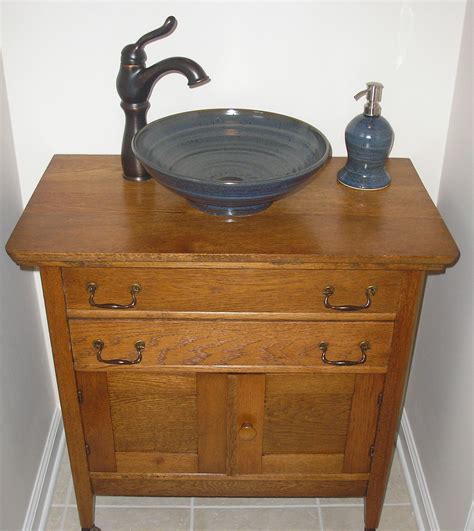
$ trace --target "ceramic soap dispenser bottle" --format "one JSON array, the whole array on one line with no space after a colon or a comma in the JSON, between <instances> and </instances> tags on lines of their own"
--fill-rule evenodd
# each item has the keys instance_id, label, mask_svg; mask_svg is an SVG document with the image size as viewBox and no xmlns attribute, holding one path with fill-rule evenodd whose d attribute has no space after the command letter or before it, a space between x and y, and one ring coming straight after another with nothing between
<instances>
[{"instance_id":1,"label":"ceramic soap dispenser bottle","mask_svg":"<svg viewBox=\"0 0 474 531\"><path fill-rule=\"evenodd\" d=\"M385 168L385 163L393 145L394 133L392 128L387 120L381 116L381 107L380 103L382 95L383 85L377 82L367 82L367 88L353 97L357 100L365 94L367 99L364 108L364 113L355 117L348 125L345 131L345 141L348 153L348 158L346 164L338 173L338 181L351 188L365 190L380 190L390 185L391 178Z\"/></svg>"}]
</instances>

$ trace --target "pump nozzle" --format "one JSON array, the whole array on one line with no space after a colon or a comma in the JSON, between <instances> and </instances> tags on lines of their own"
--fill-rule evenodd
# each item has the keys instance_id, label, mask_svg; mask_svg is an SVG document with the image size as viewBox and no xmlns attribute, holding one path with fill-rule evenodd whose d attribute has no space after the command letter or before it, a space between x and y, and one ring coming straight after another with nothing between
<instances>
[{"instance_id":1,"label":"pump nozzle","mask_svg":"<svg viewBox=\"0 0 474 531\"><path fill-rule=\"evenodd\" d=\"M367 102L364 106L364 115L369 116L380 116L381 112L381 107L380 103L382 98L382 91L384 87L382 83L376 82L367 82L367 89L364 90L356 94L354 97L357 100L366 94Z\"/></svg>"}]
</instances>

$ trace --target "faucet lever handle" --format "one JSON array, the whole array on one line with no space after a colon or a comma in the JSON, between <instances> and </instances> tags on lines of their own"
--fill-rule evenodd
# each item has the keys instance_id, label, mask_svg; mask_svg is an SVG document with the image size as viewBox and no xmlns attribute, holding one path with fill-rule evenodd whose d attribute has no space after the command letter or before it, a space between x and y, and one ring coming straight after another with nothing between
<instances>
[{"instance_id":1,"label":"faucet lever handle","mask_svg":"<svg viewBox=\"0 0 474 531\"><path fill-rule=\"evenodd\" d=\"M177 19L173 16L169 16L161 27L158 28L147 33L138 39L135 43L137 47L143 47L153 41L167 36L175 30L177 26Z\"/></svg>"},{"instance_id":2,"label":"faucet lever handle","mask_svg":"<svg viewBox=\"0 0 474 531\"><path fill-rule=\"evenodd\" d=\"M121 56L121 64L129 66L132 65L136 65L144 67L147 58L144 47L151 42L157 39L165 37L173 32L177 26L177 21L175 17L169 16L161 27L147 33L141 37L134 43L128 45L123 48Z\"/></svg>"}]
</instances>

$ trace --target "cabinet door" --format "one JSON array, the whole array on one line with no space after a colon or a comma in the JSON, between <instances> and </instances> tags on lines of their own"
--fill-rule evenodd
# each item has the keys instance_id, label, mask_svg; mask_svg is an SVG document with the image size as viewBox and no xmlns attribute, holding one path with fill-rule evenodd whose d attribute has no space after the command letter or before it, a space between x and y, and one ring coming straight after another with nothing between
<instances>
[{"instance_id":1,"label":"cabinet door","mask_svg":"<svg viewBox=\"0 0 474 531\"><path fill-rule=\"evenodd\" d=\"M196 378L195 374L163 374L118 370L99 372L77 372L76 376L81 398L81 410L84 432L88 451L89 467L90 471L127 472L197 472L198 456Z\"/></svg>"},{"instance_id":2,"label":"cabinet door","mask_svg":"<svg viewBox=\"0 0 474 531\"><path fill-rule=\"evenodd\" d=\"M219 374L199 375L199 466L199 472L224 473L231 475L264 474L321 474L366 473L371 469L371 448L374 442L384 378L384 374L357 374L332 372L313 374Z\"/></svg>"},{"instance_id":3,"label":"cabinet door","mask_svg":"<svg viewBox=\"0 0 474 531\"><path fill-rule=\"evenodd\" d=\"M331 374L281 375L267 375L266 380L264 417L263 422L262 473L363 473L370 471L371 457L371 447L374 443L380 398L384 381L384 374Z\"/></svg>"},{"instance_id":4,"label":"cabinet door","mask_svg":"<svg viewBox=\"0 0 474 531\"><path fill-rule=\"evenodd\" d=\"M76 373L78 388L81 392L81 412L90 470L100 472L195 473L238 475L259 474L332 474L369 472L371 462L370 449L374 442L380 398L384 382L384 374L354 374L346 373L290 374L161 373L118 369L98 372L80 370Z\"/></svg>"}]
</instances>

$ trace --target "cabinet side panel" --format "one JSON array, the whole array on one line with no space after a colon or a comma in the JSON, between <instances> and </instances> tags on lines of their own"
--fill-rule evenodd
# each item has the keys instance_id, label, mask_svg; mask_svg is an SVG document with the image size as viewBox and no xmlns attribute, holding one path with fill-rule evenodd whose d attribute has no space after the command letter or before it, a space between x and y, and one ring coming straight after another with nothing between
<instances>
[{"instance_id":1,"label":"cabinet side panel","mask_svg":"<svg viewBox=\"0 0 474 531\"><path fill-rule=\"evenodd\" d=\"M83 528L89 528L93 526L94 520L94 498L91 487L80 412L76 384L66 311L61 272L60 268L54 267L41 267L41 277L56 375L64 425L79 515L80 523Z\"/></svg>"},{"instance_id":2,"label":"cabinet side panel","mask_svg":"<svg viewBox=\"0 0 474 531\"><path fill-rule=\"evenodd\" d=\"M197 403L198 425L198 466L199 472L216 473L226 474L227 432L227 374L197 374Z\"/></svg>"},{"instance_id":3,"label":"cabinet side panel","mask_svg":"<svg viewBox=\"0 0 474 531\"><path fill-rule=\"evenodd\" d=\"M405 273L403 281L396 321L393 335L392 350L385 382L384 399L381 407L375 443L375 454L372 462L371 471L365 503L365 524L367 528L377 528L382 510L386 487L395 445L395 439L399 423L408 373L424 287L425 273L412 271Z\"/></svg>"},{"instance_id":4,"label":"cabinet side panel","mask_svg":"<svg viewBox=\"0 0 474 531\"><path fill-rule=\"evenodd\" d=\"M81 402L80 406L82 417L85 440L89 448L88 459L90 471L96 471L113 472L117 470L115 454L115 448L108 391L107 372L76 372L77 387L81 392Z\"/></svg>"}]
</instances>

